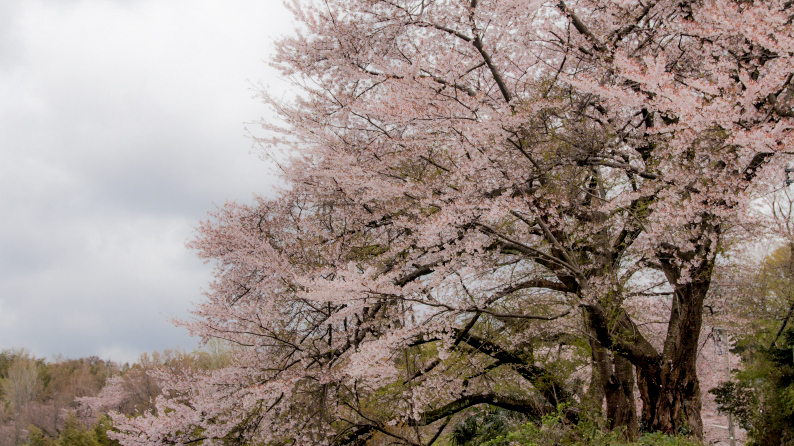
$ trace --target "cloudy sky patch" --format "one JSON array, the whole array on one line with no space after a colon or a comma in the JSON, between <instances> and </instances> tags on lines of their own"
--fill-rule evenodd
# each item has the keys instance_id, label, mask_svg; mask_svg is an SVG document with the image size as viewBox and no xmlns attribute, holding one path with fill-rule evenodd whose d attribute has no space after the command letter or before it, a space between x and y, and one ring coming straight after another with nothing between
<instances>
[{"instance_id":1,"label":"cloudy sky patch","mask_svg":"<svg viewBox=\"0 0 794 446\"><path fill-rule=\"evenodd\" d=\"M120 361L134 360L141 352L179 346L191 349L197 342L167 322L171 316L185 317L191 303L201 299L201 290L210 280L210 269L183 246L198 221L224 200L250 201L253 193L268 194L275 182L271 169L251 151L252 141L245 136L244 123L257 120L268 111L252 97L251 84L261 81L276 89L281 85L265 62L274 38L291 30L291 18L278 0L192 1L43 1L13 0L0 3L0 210L0 348L26 347L39 357L61 353L69 357L95 355Z\"/></svg>"}]
</instances>

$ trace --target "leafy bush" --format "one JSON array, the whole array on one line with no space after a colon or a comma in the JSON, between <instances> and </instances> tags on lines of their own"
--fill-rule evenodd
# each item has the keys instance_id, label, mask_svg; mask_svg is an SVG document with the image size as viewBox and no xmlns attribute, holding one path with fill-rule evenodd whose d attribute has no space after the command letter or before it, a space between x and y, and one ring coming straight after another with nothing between
<instances>
[{"instance_id":1,"label":"leafy bush","mask_svg":"<svg viewBox=\"0 0 794 446\"><path fill-rule=\"evenodd\" d=\"M604 429L604 420L600 420L596 417L584 417L577 423L571 423L566 415L567 406L562 404L555 413L544 416L539 422L526 422L522 424L515 424L517 416L509 411L493 410L477 414L462 421L448 437L448 443L452 446L467 446L471 445L486 446L632 446L702 446L699 442L685 437L669 436L658 433L645 434L635 442L625 442L622 431Z\"/></svg>"}]
</instances>

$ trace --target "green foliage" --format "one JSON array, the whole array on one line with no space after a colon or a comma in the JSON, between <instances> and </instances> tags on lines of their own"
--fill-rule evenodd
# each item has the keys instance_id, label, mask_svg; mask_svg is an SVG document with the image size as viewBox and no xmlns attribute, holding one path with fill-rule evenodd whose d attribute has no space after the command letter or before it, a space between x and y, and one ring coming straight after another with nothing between
<instances>
[{"instance_id":1,"label":"green foliage","mask_svg":"<svg viewBox=\"0 0 794 446\"><path fill-rule=\"evenodd\" d=\"M0 376L6 376L8 371L16 356L16 352L12 349L3 349L0 353Z\"/></svg>"},{"instance_id":2,"label":"green foliage","mask_svg":"<svg viewBox=\"0 0 794 446\"><path fill-rule=\"evenodd\" d=\"M746 380L737 382L733 381L724 382L714 389L708 391L715 395L716 402L720 411L724 413L730 413L735 417L741 427L746 430L750 430L753 416L758 406L758 399L754 389L749 386Z\"/></svg>"},{"instance_id":3,"label":"green foliage","mask_svg":"<svg viewBox=\"0 0 794 446\"><path fill-rule=\"evenodd\" d=\"M644 434L635 444L645 446L700 446L700 443L686 437L674 436L670 436L659 433Z\"/></svg>"},{"instance_id":4,"label":"green foliage","mask_svg":"<svg viewBox=\"0 0 794 446\"><path fill-rule=\"evenodd\" d=\"M61 432L56 446L101 446L96 437L93 430L87 429L81 425L81 424L73 414L66 421L65 427Z\"/></svg>"},{"instance_id":5,"label":"green foliage","mask_svg":"<svg viewBox=\"0 0 794 446\"><path fill-rule=\"evenodd\" d=\"M738 337L733 351L742 357L743 369L735 373L735 379L722 384L709 392L715 395L719 411L733 415L741 426L746 429L751 440L750 445L794 444L794 332L792 314L794 307L794 259L791 255L790 246L785 246L776 250L766 258L759 274L755 289L747 306L747 313L751 314L751 322L744 334Z\"/></svg>"},{"instance_id":6,"label":"green foliage","mask_svg":"<svg viewBox=\"0 0 794 446\"><path fill-rule=\"evenodd\" d=\"M103 415L95 422L93 426L86 427L72 414L67 419L63 428L60 432L59 438L55 439L45 435L43 431L34 425L29 426L26 446L121 446L118 442L109 438L107 432L113 430L112 422L109 417Z\"/></svg>"},{"instance_id":7,"label":"green foliage","mask_svg":"<svg viewBox=\"0 0 794 446\"><path fill-rule=\"evenodd\" d=\"M602 445L617 444L623 436L620 431L605 432L599 427L597 422L586 418L573 425L566 417L565 413L568 408L564 403L558 407L556 412L543 417L540 423L526 423L516 430L503 437L495 438L483 444L483 446L508 446L516 444L538 446L555 445L591 445L595 446Z\"/></svg>"},{"instance_id":8,"label":"green foliage","mask_svg":"<svg viewBox=\"0 0 794 446\"><path fill-rule=\"evenodd\" d=\"M42 430L32 425L28 429L28 438L26 444L28 446L55 446L55 441L47 437L43 434Z\"/></svg>"},{"instance_id":9,"label":"green foliage","mask_svg":"<svg viewBox=\"0 0 794 446\"><path fill-rule=\"evenodd\" d=\"M191 354L196 367L202 370L216 370L228 366L232 364L235 347L232 345L220 339L214 338L210 338L200 350L195 351Z\"/></svg>"},{"instance_id":10,"label":"green foliage","mask_svg":"<svg viewBox=\"0 0 794 446\"><path fill-rule=\"evenodd\" d=\"M110 439L107 434L108 431L112 431L114 429L113 426L112 421L107 415L102 415L97 421L94 425L92 429L97 442L101 446L120 446L118 441Z\"/></svg>"},{"instance_id":11,"label":"green foliage","mask_svg":"<svg viewBox=\"0 0 794 446\"><path fill-rule=\"evenodd\" d=\"M518 424L508 422L488 425L488 413L480 413L461 422L447 438L449 446L467 446L471 445L486 446L701 446L699 442L683 437L669 436L657 433L643 435L637 442L631 443L624 441L621 430L611 431L604 429L599 420L585 418L576 423L571 423L566 416L567 406L562 404L555 413L544 416L540 422L529 422Z\"/></svg>"},{"instance_id":12,"label":"green foliage","mask_svg":"<svg viewBox=\"0 0 794 446\"><path fill-rule=\"evenodd\" d=\"M745 361L745 370L737 373L735 382L724 383L710 392L716 395L719 410L734 415L742 426L747 429L753 445L784 444L794 444L794 329L788 329L773 348L756 347L756 354L751 361Z\"/></svg>"},{"instance_id":13,"label":"green foliage","mask_svg":"<svg viewBox=\"0 0 794 446\"><path fill-rule=\"evenodd\" d=\"M449 443L453 446L470 446L479 445L492 439L497 438L509 432L510 428L518 425L527 418L519 413L499 408L491 407L484 410L476 411L473 415L468 417L456 425L454 430L449 436Z\"/></svg>"}]
</instances>

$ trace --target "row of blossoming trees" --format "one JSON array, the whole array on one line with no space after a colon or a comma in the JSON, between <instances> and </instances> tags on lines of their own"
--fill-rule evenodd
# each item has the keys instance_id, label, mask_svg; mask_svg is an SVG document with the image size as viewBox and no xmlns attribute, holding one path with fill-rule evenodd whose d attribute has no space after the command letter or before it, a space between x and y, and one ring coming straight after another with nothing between
<instances>
[{"instance_id":1,"label":"row of blossoming trees","mask_svg":"<svg viewBox=\"0 0 794 446\"><path fill-rule=\"evenodd\" d=\"M632 438L639 430L703 434L701 391L696 368L704 305L726 226L742 216L752 200L780 183L792 141L794 52L791 1L671 0L622 1L432 0L297 0L289 4L301 26L294 36L281 39L273 63L294 85L294 97L284 100L262 93L282 121L265 123L270 136L262 141L269 150L288 149L289 161L275 155L288 186L274 197L248 205L229 203L202 224L192 247L217 264L216 279L188 328L205 339L220 338L240 346L233 365L211 373L183 371L166 377L168 392L148 416L116 419L124 445L258 443L362 445L382 438L400 444L429 445L472 406L490 405L538 417L564 406L568 420L581 418L586 400L604 405L610 424ZM632 394L636 384L641 401L638 409Z\"/></svg>"}]
</instances>

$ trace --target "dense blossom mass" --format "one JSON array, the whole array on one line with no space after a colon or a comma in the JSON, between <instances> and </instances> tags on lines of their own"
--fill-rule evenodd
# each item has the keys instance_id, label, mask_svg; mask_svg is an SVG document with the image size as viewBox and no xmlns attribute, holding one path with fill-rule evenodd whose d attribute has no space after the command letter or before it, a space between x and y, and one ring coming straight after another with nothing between
<instances>
[{"instance_id":1,"label":"dense blossom mass","mask_svg":"<svg viewBox=\"0 0 794 446\"><path fill-rule=\"evenodd\" d=\"M711 0L696 1L358 0L295 1L289 4L302 27L279 42L273 63L295 86L291 100L265 91L262 98L280 115L281 123L266 122L265 150L288 149L289 160L274 155L289 186L274 198L224 206L202 225L190 246L217 263L216 278L189 327L195 334L241 345L233 365L209 373L185 370L165 377L167 393L159 398L156 411L137 418L116 417L123 445L247 442L282 444L361 444L380 437L399 444L430 445L473 406L489 405L520 412L532 419L565 407L565 416L576 421L586 404L604 405L611 424L635 436L640 422L648 430L702 434L701 391L696 371L703 308L725 225L740 217L752 199L780 182L792 143L794 52L791 2ZM640 389L640 410L635 409L634 384Z\"/></svg>"}]
</instances>

